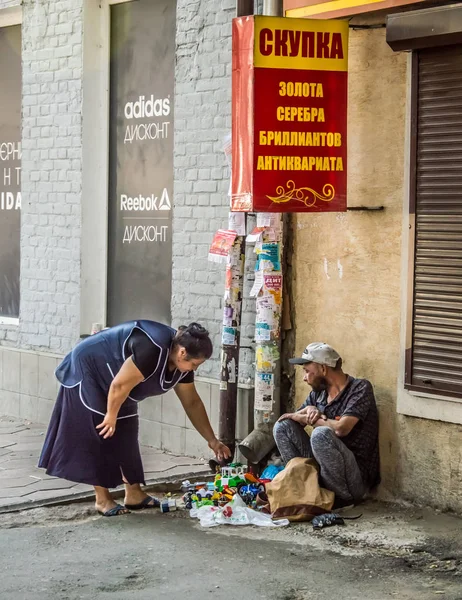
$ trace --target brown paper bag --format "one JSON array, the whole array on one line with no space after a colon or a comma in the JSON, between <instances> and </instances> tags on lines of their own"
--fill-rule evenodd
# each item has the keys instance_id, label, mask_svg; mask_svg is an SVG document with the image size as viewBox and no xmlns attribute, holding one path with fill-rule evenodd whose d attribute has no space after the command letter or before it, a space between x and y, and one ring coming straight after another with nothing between
<instances>
[{"instance_id":1,"label":"brown paper bag","mask_svg":"<svg viewBox=\"0 0 462 600\"><path fill-rule=\"evenodd\" d=\"M318 467L314 459L294 458L288 462L284 470L277 474L273 480L265 485L271 512L273 518L286 518L290 521L304 521L311 520L314 516L329 512L333 506L335 493L320 487L318 479Z\"/></svg>"}]
</instances>

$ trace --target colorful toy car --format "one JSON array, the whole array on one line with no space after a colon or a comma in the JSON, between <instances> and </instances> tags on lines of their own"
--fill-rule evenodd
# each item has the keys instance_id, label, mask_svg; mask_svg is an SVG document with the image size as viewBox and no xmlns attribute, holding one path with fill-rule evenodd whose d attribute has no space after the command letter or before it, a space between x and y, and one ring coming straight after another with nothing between
<instances>
[{"instance_id":1,"label":"colorful toy car","mask_svg":"<svg viewBox=\"0 0 462 600\"><path fill-rule=\"evenodd\" d=\"M222 492L227 489L231 489L236 488L241 484L246 484L247 482L245 478L240 476L230 477L232 478L222 477L218 475L215 480L215 489L220 492Z\"/></svg>"},{"instance_id":2,"label":"colorful toy car","mask_svg":"<svg viewBox=\"0 0 462 600\"><path fill-rule=\"evenodd\" d=\"M250 484L243 484L238 487L238 492L239 496L243 499L246 504L250 506L254 503L258 494L265 491L265 487L263 483L252 483Z\"/></svg>"},{"instance_id":3,"label":"colorful toy car","mask_svg":"<svg viewBox=\"0 0 462 600\"><path fill-rule=\"evenodd\" d=\"M205 500L203 499L211 500L214 493L212 489L212 492L205 488L202 488L195 491L193 495L196 495L199 500Z\"/></svg>"},{"instance_id":4,"label":"colorful toy car","mask_svg":"<svg viewBox=\"0 0 462 600\"><path fill-rule=\"evenodd\" d=\"M248 483L248 477L254 477L247 473L247 467L246 467L240 463L233 463L221 469L221 474L217 474L215 478L215 489L220 492L229 489L237 488L240 484L244 484Z\"/></svg>"}]
</instances>

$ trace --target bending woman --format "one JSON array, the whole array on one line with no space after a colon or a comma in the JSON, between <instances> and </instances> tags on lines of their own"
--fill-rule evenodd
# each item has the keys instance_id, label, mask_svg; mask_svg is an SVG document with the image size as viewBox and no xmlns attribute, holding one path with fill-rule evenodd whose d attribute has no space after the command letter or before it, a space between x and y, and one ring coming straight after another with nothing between
<instances>
[{"instance_id":1,"label":"bending woman","mask_svg":"<svg viewBox=\"0 0 462 600\"><path fill-rule=\"evenodd\" d=\"M204 406L194 386L194 371L211 356L213 348L208 332L197 322L175 330L165 325L147 320L140 320L126 323L104 330L80 342L64 359L55 372L61 385L47 433L39 464L49 475L95 486L96 509L105 516L114 516L127 513L128 509L136 510L158 506L159 502L142 491L141 485L145 483L138 439L138 402L148 397L161 395L173 388L193 425L206 441L219 460L230 457L230 450L215 437ZM125 483L125 506L116 504L108 490Z\"/></svg>"}]
</instances>

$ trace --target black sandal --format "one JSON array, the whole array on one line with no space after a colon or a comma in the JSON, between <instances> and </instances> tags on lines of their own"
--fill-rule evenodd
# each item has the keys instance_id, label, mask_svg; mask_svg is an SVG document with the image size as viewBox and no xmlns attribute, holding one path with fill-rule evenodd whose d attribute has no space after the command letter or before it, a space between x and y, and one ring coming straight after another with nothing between
<instances>
[{"instance_id":1,"label":"black sandal","mask_svg":"<svg viewBox=\"0 0 462 600\"><path fill-rule=\"evenodd\" d=\"M125 508L135 511L146 509L156 508L160 508L160 503L159 499L155 498L156 497L147 496L143 501L137 504L131 505L133 504L125 504ZM154 502L151 504L149 503Z\"/></svg>"},{"instance_id":2,"label":"black sandal","mask_svg":"<svg viewBox=\"0 0 462 600\"><path fill-rule=\"evenodd\" d=\"M117 505L108 510L104 512L100 511L98 511L99 514L105 517L109 517L118 516L122 515L129 514L129 512L126 507L123 506L119 504L115 504Z\"/></svg>"}]
</instances>

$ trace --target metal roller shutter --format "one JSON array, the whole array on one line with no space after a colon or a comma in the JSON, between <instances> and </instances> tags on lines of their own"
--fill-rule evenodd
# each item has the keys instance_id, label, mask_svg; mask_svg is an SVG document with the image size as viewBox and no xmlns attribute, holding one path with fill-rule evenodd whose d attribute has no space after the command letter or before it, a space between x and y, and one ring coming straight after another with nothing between
<instances>
[{"instance_id":1,"label":"metal roller shutter","mask_svg":"<svg viewBox=\"0 0 462 600\"><path fill-rule=\"evenodd\" d=\"M418 51L416 171L415 202L416 221L412 366L410 385L433 392L462 394L462 45Z\"/></svg>"}]
</instances>

